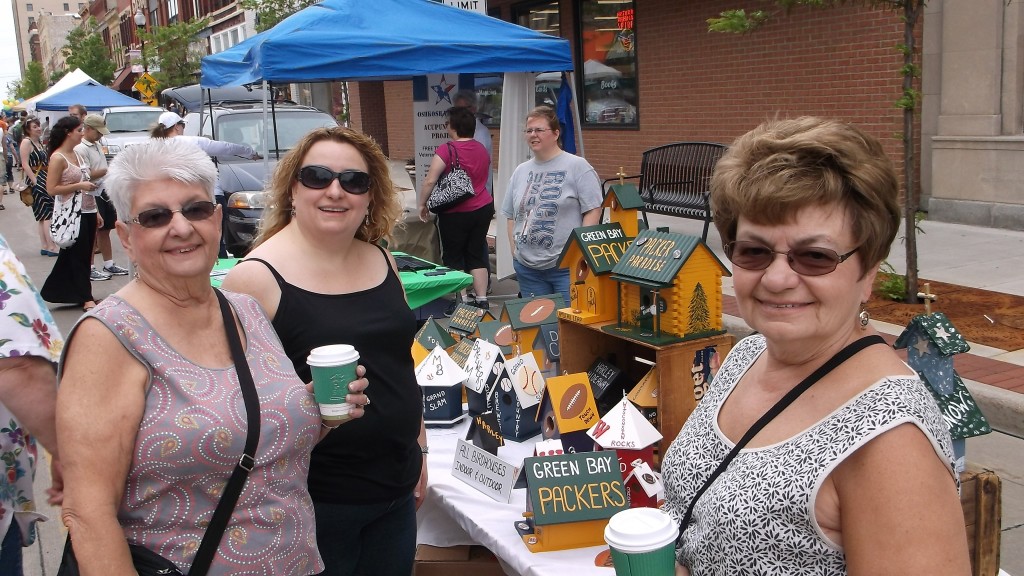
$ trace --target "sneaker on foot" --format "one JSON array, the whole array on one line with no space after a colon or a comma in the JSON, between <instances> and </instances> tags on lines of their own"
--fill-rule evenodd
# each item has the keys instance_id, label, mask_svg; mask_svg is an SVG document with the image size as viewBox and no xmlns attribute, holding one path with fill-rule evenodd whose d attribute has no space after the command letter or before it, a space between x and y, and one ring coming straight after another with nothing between
<instances>
[{"instance_id":1,"label":"sneaker on foot","mask_svg":"<svg viewBox=\"0 0 1024 576\"><path fill-rule=\"evenodd\" d=\"M91 270L90 279L92 281L103 281L110 280L113 276L110 274L105 272L99 271L94 268Z\"/></svg>"},{"instance_id":2,"label":"sneaker on foot","mask_svg":"<svg viewBox=\"0 0 1024 576\"><path fill-rule=\"evenodd\" d=\"M119 266L115 263L108 266L104 266L101 271L111 275L116 275L120 276L129 274L129 270Z\"/></svg>"},{"instance_id":3,"label":"sneaker on foot","mask_svg":"<svg viewBox=\"0 0 1024 576\"><path fill-rule=\"evenodd\" d=\"M489 302L485 299L481 300L482 299L477 299L473 301L472 300L471 304L476 307L485 310L490 310Z\"/></svg>"},{"instance_id":4,"label":"sneaker on foot","mask_svg":"<svg viewBox=\"0 0 1024 576\"><path fill-rule=\"evenodd\" d=\"M444 313L445 317L451 317L454 313L454 312L458 305L458 300L452 300L445 310Z\"/></svg>"}]
</instances>

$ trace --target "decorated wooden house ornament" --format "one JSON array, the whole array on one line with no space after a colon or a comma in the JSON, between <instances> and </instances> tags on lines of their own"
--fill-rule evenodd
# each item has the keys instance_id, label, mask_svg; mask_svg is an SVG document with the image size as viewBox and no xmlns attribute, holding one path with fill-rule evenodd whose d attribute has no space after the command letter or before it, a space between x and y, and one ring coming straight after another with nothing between
<instances>
[{"instance_id":1,"label":"decorated wooden house ornament","mask_svg":"<svg viewBox=\"0 0 1024 576\"><path fill-rule=\"evenodd\" d=\"M631 463L639 459L651 466L654 466L654 445L662 439L662 435L637 409L627 398L623 397L617 405L586 432L603 450L617 450L621 467L622 477L626 478L632 467Z\"/></svg>"},{"instance_id":2,"label":"decorated wooden house ornament","mask_svg":"<svg viewBox=\"0 0 1024 576\"><path fill-rule=\"evenodd\" d=\"M541 326L547 324L557 323L557 311L565 306L561 293L538 296L506 300L500 316L500 321L509 323L514 334L514 339L519 345L523 351L531 350ZM543 361L538 354L538 362Z\"/></svg>"},{"instance_id":3,"label":"decorated wooden house ornament","mask_svg":"<svg viewBox=\"0 0 1024 576\"><path fill-rule=\"evenodd\" d=\"M455 340L431 315L425 322L418 332L416 333L412 347L412 354L415 364L418 365L424 361L429 353L436 347L439 346L450 352L456 344Z\"/></svg>"},{"instance_id":4,"label":"decorated wooden house ornament","mask_svg":"<svg viewBox=\"0 0 1024 576\"><path fill-rule=\"evenodd\" d=\"M599 412L604 415L617 404L624 395L625 390L624 377L621 369L612 362L603 358L596 358L588 369L588 378L592 388Z\"/></svg>"},{"instance_id":5,"label":"decorated wooden house ornament","mask_svg":"<svg viewBox=\"0 0 1024 576\"><path fill-rule=\"evenodd\" d=\"M616 283L609 277L612 269L625 251L632 238L625 233L619 222L574 228L559 258L559 267L568 269L570 281L570 300L568 307L558 311L558 317L582 324L589 324L616 319Z\"/></svg>"},{"instance_id":6,"label":"decorated wooden house ornament","mask_svg":"<svg viewBox=\"0 0 1024 576\"><path fill-rule=\"evenodd\" d=\"M658 405L659 383L658 371L656 367L652 367L647 373L634 387L629 393L627 397L638 409L643 416L654 426L658 427Z\"/></svg>"},{"instance_id":7,"label":"decorated wooden house ornament","mask_svg":"<svg viewBox=\"0 0 1024 576\"><path fill-rule=\"evenodd\" d=\"M424 422L426 426L450 427L465 417L462 404L462 383L469 377L462 368L455 363L441 346L434 346L424 361L417 365L415 375L422 392L424 409Z\"/></svg>"},{"instance_id":8,"label":"decorated wooden house ornament","mask_svg":"<svg viewBox=\"0 0 1024 576\"><path fill-rule=\"evenodd\" d=\"M495 320L491 321L483 321L478 324L478 335L477 339L481 339L496 345L498 345L503 355L509 356L513 353L515 344L517 343L515 334L510 323L502 320Z\"/></svg>"},{"instance_id":9,"label":"decorated wooden house ornament","mask_svg":"<svg viewBox=\"0 0 1024 576\"><path fill-rule=\"evenodd\" d=\"M585 373L576 373L547 379L544 395L537 412L537 419L541 425L541 434L544 439L560 439L565 451L572 452L593 451L595 442L587 435L587 430L593 426L600 417L592 393L590 384Z\"/></svg>"},{"instance_id":10,"label":"decorated wooden house ornament","mask_svg":"<svg viewBox=\"0 0 1024 576\"><path fill-rule=\"evenodd\" d=\"M539 328L537 336L535 340L532 344L533 349L541 351L543 359L542 370L546 376L556 376L558 373L560 357L559 331L557 323L543 325Z\"/></svg>"},{"instance_id":11,"label":"decorated wooden house ornament","mask_svg":"<svg viewBox=\"0 0 1024 576\"><path fill-rule=\"evenodd\" d=\"M893 347L907 350L908 363L919 375L935 397L953 438L957 472L962 472L965 464L965 438L991 433L991 427L959 375L953 367L953 356L970 350L969 344L943 313L935 312L914 317L896 341Z\"/></svg>"},{"instance_id":12,"label":"decorated wooden house ornament","mask_svg":"<svg viewBox=\"0 0 1024 576\"><path fill-rule=\"evenodd\" d=\"M505 370L505 359L497 345L479 338L474 340L464 338L455 349L458 350L465 344L472 342L471 349L462 363L463 368L468 375L465 385L465 390L469 414L475 415L494 410L499 382L503 379L510 380Z\"/></svg>"},{"instance_id":13,"label":"decorated wooden house ornament","mask_svg":"<svg viewBox=\"0 0 1024 576\"><path fill-rule=\"evenodd\" d=\"M478 336L478 323L485 321L492 321L496 318L487 310L464 303L459 303L451 317L447 331L458 339L471 338Z\"/></svg>"},{"instance_id":14,"label":"decorated wooden house ornament","mask_svg":"<svg viewBox=\"0 0 1024 576\"><path fill-rule=\"evenodd\" d=\"M630 465L630 470L624 481L629 501L630 508L647 507L658 507L663 495L664 490L660 474L654 471L649 464L640 459L636 459Z\"/></svg>"},{"instance_id":15,"label":"decorated wooden house ornament","mask_svg":"<svg viewBox=\"0 0 1024 576\"><path fill-rule=\"evenodd\" d=\"M664 344L724 334L722 316L722 277L730 274L728 270L709 248L697 237L662 231L644 230L632 243L612 270L612 279L618 281L617 324L603 327L604 331L655 344Z\"/></svg>"},{"instance_id":16,"label":"decorated wooden house ornament","mask_svg":"<svg viewBox=\"0 0 1024 576\"><path fill-rule=\"evenodd\" d=\"M644 208L644 203L636 185L629 183L620 178L620 183L611 186L605 196L602 207L607 208L610 222L619 224L628 237L633 238L637 236L640 228L639 221L639 211Z\"/></svg>"}]
</instances>

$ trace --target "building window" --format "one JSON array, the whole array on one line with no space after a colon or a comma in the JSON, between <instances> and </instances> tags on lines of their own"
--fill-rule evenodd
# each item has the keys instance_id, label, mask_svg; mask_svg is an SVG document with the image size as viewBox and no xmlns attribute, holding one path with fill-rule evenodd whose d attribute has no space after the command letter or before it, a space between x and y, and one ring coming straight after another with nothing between
<instances>
[{"instance_id":1,"label":"building window","mask_svg":"<svg viewBox=\"0 0 1024 576\"><path fill-rule=\"evenodd\" d=\"M557 0L552 2L546 2L515 8L515 20L518 25L554 36L561 36L559 13L559 4Z\"/></svg>"},{"instance_id":2,"label":"building window","mask_svg":"<svg viewBox=\"0 0 1024 576\"><path fill-rule=\"evenodd\" d=\"M68 12L70 10L70 6L69 3L63 3L63 10L64 12Z\"/></svg>"},{"instance_id":3,"label":"building window","mask_svg":"<svg viewBox=\"0 0 1024 576\"><path fill-rule=\"evenodd\" d=\"M167 2L168 24L177 22L178 16L178 7L177 0L168 0Z\"/></svg>"},{"instance_id":4,"label":"building window","mask_svg":"<svg viewBox=\"0 0 1024 576\"><path fill-rule=\"evenodd\" d=\"M236 26L236 27L211 35L211 53L217 53L228 49L245 39L245 32L242 26Z\"/></svg>"},{"instance_id":5,"label":"building window","mask_svg":"<svg viewBox=\"0 0 1024 576\"><path fill-rule=\"evenodd\" d=\"M583 63L582 78L583 87L581 113L585 125L638 125L636 38L634 24L635 5L633 0L580 0L580 49Z\"/></svg>"},{"instance_id":6,"label":"building window","mask_svg":"<svg viewBox=\"0 0 1024 576\"><path fill-rule=\"evenodd\" d=\"M34 10L33 4L32 3L28 3L27 5L26 3L26 11L29 13L33 12Z\"/></svg>"},{"instance_id":7,"label":"building window","mask_svg":"<svg viewBox=\"0 0 1024 576\"><path fill-rule=\"evenodd\" d=\"M83 3L78 3L78 10L80 11L84 9L85 8L85 4Z\"/></svg>"},{"instance_id":8,"label":"building window","mask_svg":"<svg viewBox=\"0 0 1024 576\"><path fill-rule=\"evenodd\" d=\"M28 17L28 24L30 29L35 22L35 18L33 17Z\"/></svg>"}]
</instances>

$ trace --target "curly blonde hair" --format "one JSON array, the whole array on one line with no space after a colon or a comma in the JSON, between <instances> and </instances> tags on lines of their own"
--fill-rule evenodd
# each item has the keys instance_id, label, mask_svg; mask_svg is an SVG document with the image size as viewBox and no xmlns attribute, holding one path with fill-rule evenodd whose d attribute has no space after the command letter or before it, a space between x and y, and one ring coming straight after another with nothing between
<instances>
[{"instance_id":1,"label":"curly blonde hair","mask_svg":"<svg viewBox=\"0 0 1024 576\"><path fill-rule=\"evenodd\" d=\"M268 197L258 235L253 246L255 248L280 231L291 221L293 208L291 190L306 156L312 146L320 141L331 141L351 145L357 150L367 164L370 179L368 219L360 226L355 235L357 239L372 243L383 241L390 243L393 239L392 233L402 214L402 207L390 176L390 170L387 159L376 142L372 138L352 129L339 126L314 129L301 139L279 162L266 193Z\"/></svg>"}]
</instances>

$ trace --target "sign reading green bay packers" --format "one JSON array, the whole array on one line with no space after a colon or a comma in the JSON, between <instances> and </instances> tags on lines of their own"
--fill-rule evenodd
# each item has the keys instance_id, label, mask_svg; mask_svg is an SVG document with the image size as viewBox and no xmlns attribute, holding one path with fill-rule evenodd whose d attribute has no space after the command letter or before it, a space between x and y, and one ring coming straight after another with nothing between
<instances>
[{"instance_id":1,"label":"sign reading green bay packers","mask_svg":"<svg viewBox=\"0 0 1024 576\"><path fill-rule=\"evenodd\" d=\"M568 453L555 456L529 457L524 460L524 471L526 475L535 523L539 525L547 525L609 518L616 513L628 507L616 453L612 451Z\"/></svg>"}]
</instances>

